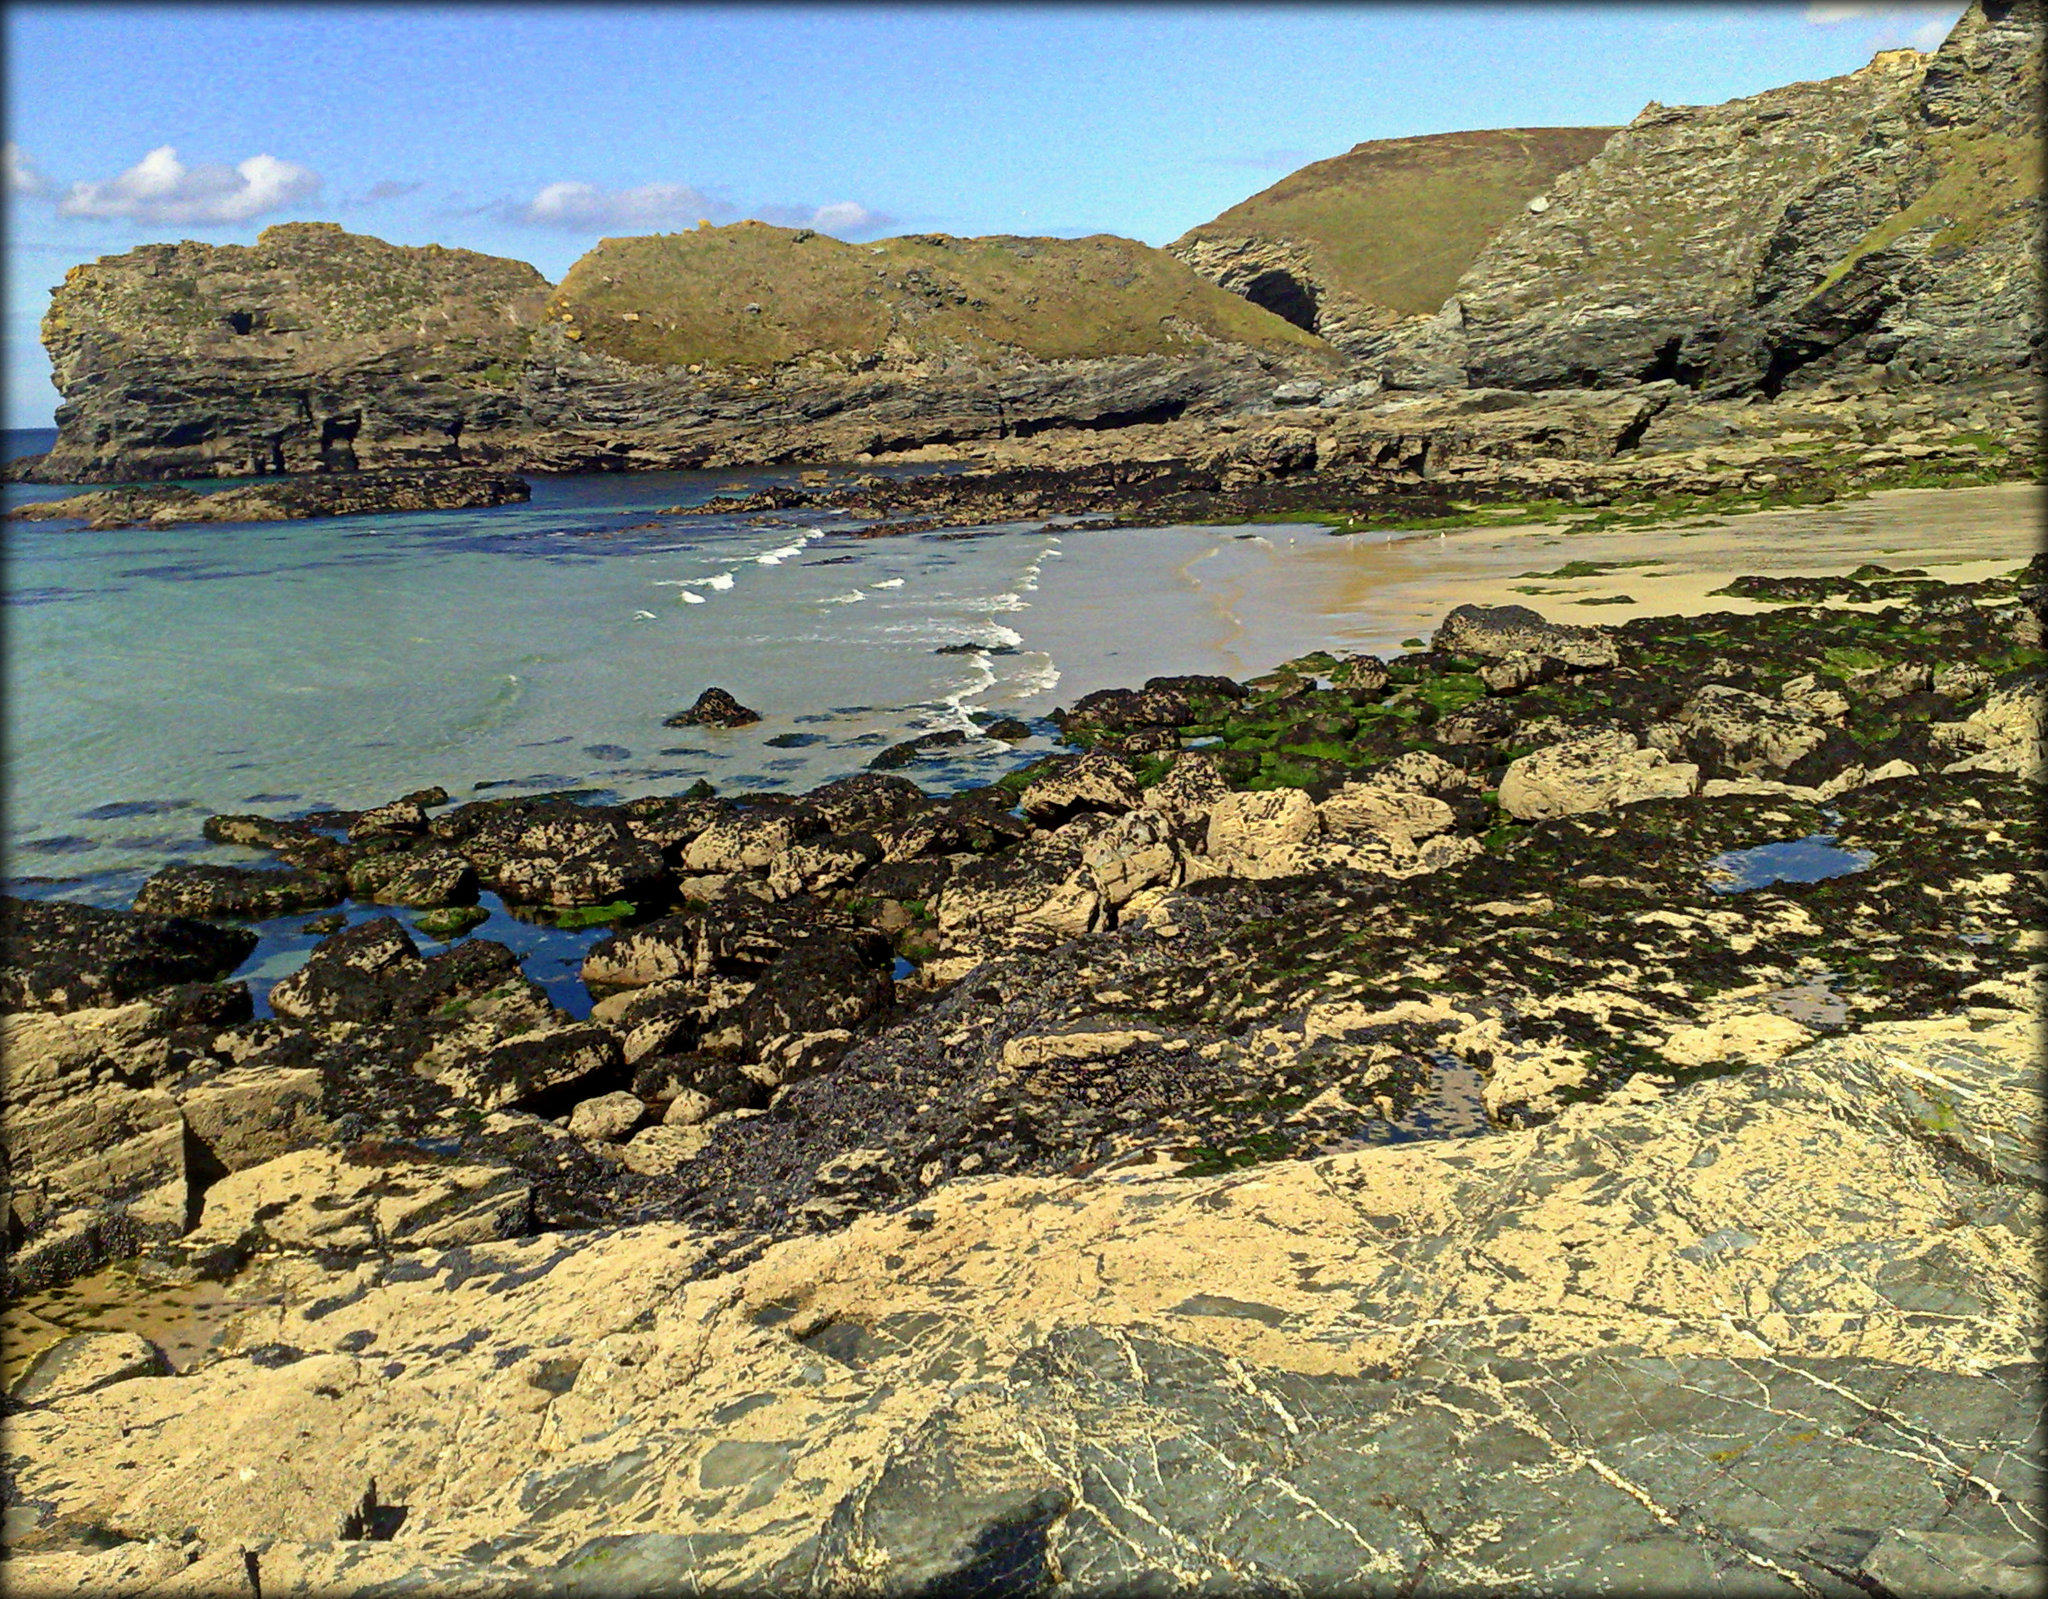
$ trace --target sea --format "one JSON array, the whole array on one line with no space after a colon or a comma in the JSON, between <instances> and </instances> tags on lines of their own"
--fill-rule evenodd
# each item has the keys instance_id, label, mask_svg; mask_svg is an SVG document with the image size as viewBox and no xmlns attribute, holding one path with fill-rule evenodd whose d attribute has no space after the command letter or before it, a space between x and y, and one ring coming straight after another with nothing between
<instances>
[{"instance_id":1,"label":"sea","mask_svg":"<svg viewBox=\"0 0 2048 1599\"><path fill-rule=\"evenodd\" d=\"M201 837L208 814L246 812L289 817L365 807L435 783L459 801L574 789L600 802L681 790L704 778L724 794L801 789L863 768L896 742L956 728L969 738L902 771L934 793L984 784L1059 747L1048 713L1092 690L1190 670L1252 675L1314 646L1388 652L1414 624L1333 597L1330 536L1317 526L1116 528L1072 520L880 535L842 516L672 514L797 477L770 470L531 477L532 501L508 507L273 523L87 529L77 522L8 523L5 574L5 890L124 907L149 874L174 861L258 864L268 857ZM512 944L560 1004L588 1010L574 970L591 938L519 920L487 897L494 914L479 934ZM300 916L258 926L264 940L245 972L261 998L316 942ZM662 725L711 685L725 688L762 718L734 731ZM80 492L58 485L7 485L8 505ZM980 734L995 716L1022 719L1032 736L1007 743ZM49 447L52 433L12 433L7 457Z\"/></svg>"}]
</instances>

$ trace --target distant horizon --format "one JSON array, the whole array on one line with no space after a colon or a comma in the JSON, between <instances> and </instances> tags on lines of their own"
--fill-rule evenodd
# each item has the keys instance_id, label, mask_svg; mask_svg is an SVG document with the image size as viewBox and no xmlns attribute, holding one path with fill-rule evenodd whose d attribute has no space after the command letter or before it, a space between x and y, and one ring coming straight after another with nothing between
<instances>
[{"instance_id":1,"label":"distant horizon","mask_svg":"<svg viewBox=\"0 0 2048 1599\"><path fill-rule=\"evenodd\" d=\"M1302 167L1377 140L1499 129L1625 126L1649 103L1708 104L1860 69L1879 49L1936 46L1964 6L1837 3L1668 6L991 7L355 8L14 5L5 16L9 86L5 428L52 427L57 399L37 330L49 291L71 266L154 242L247 243L278 221L328 221L399 244L440 244L528 262L554 283L599 237L671 232L750 218L859 240L908 234L1118 235L1161 246Z\"/></svg>"}]
</instances>

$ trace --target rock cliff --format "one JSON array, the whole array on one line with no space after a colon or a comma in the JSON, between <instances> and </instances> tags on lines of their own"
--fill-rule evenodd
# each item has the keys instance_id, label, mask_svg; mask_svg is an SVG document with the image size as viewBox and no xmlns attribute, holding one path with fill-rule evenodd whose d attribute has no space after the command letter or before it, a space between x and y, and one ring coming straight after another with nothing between
<instances>
[{"instance_id":1,"label":"rock cliff","mask_svg":"<svg viewBox=\"0 0 2048 1599\"><path fill-rule=\"evenodd\" d=\"M1609 387L1664 377L1713 394L1765 392L1877 365L1895 380L1932 381L2011 371L2033 362L2040 339L2041 8L2037 0L1990 0L1971 6L1936 55L1885 51L1859 72L1702 108L1649 107L1582 167L1566 173L1478 255L1437 317L1389 359L1389 380L1410 387Z\"/></svg>"},{"instance_id":2,"label":"rock cliff","mask_svg":"<svg viewBox=\"0 0 2048 1599\"><path fill-rule=\"evenodd\" d=\"M1310 164L1183 235L1168 248L1205 276L1362 359L1380 351L1403 320L1436 312L1483 246L1559 175L1600 151L1615 129L1593 127L1489 130L1363 142L1342 155Z\"/></svg>"},{"instance_id":3,"label":"rock cliff","mask_svg":"<svg viewBox=\"0 0 2048 1599\"><path fill-rule=\"evenodd\" d=\"M746 223L687 234L601 242L553 292L530 266L464 252L400 247L317 223L269 228L254 247L150 246L72 270L43 324L64 401L58 444L34 474L57 482L476 463L567 470L689 466L841 455L1066 427L1105 427L1245 403L1297 372L1329 372L1339 359L1323 341L1208 283L1166 253L1108 235L1078 240L925 236L854 246L806 231Z\"/></svg>"}]
</instances>

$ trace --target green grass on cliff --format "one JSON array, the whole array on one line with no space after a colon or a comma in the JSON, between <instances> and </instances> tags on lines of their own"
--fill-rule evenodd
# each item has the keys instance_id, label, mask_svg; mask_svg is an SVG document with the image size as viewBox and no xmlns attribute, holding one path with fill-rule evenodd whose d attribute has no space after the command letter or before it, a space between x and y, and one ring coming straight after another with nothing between
<instances>
[{"instance_id":1,"label":"green grass on cliff","mask_svg":"<svg viewBox=\"0 0 2048 1599\"><path fill-rule=\"evenodd\" d=\"M53 351L70 336L96 330L147 343L178 343L199 335L229 339L237 317L260 339L293 332L335 341L416 329L459 343L519 346L505 310L530 304L529 321L549 287L539 272L526 263L435 245L409 248L321 223L291 223L265 229L254 245L153 244L71 268L52 300L42 330Z\"/></svg>"},{"instance_id":2,"label":"green grass on cliff","mask_svg":"<svg viewBox=\"0 0 2048 1599\"><path fill-rule=\"evenodd\" d=\"M639 364L764 368L810 356L839 357L857 365L959 351L988 359L1010 351L1044 360L1182 353L1208 338L1276 353L1307 355L1330 350L1322 341L1208 282L1164 251L1108 234L1078 239L921 235L853 245L811 231L746 222L676 234L604 240L571 267L548 309L590 348Z\"/></svg>"},{"instance_id":3,"label":"green grass on cliff","mask_svg":"<svg viewBox=\"0 0 2048 1599\"><path fill-rule=\"evenodd\" d=\"M1183 240L1256 236L1306 244L1330 282L1361 300L1406 315L1434 313L1484 246L1561 172L1585 162L1608 141L1613 127L1494 130L1375 141L1301 169L1184 235Z\"/></svg>"},{"instance_id":4,"label":"green grass on cliff","mask_svg":"<svg viewBox=\"0 0 2048 1599\"><path fill-rule=\"evenodd\" d=\"M1928 147L1940 171L1932 184L1912 202L1868 232L1830 271L1815 293L1839 281L1860 259L1886 248L1905 235L1930 226L1936 230L1928 243L1935 252L1967 248L2027 207L2038 204L2043 191L2042 148L2040 141L2007 134L1958 129L1941 132L1928 139Z\"/></svg>"}]
</instances>

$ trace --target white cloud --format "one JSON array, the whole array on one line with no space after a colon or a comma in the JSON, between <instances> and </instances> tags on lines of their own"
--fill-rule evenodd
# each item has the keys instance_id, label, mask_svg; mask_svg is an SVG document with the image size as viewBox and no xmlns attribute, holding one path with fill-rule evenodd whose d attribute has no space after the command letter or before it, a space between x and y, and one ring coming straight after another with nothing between
<instances>
[{"instance_id":1,"label":"white cloud","mask_svg":"<svg viewBox=\"0 0 2048 1599\"><path fill-rule=\"evenodd\" d=\"M4 148L7 190L8 194L33 197L49 193L49 183L16 143L7 141Z\"/></svg>"},{"instance_id":2,"label":"white cloud","mask_svg":"<svg viewBox=\"0 0 2048 1599\"><path fill-rule=\"evenodd\" d=\"M894 224L895 218L851 200L845 200L814 207L799 205L771 205L763 207L757 213L761 220L792 228L807 228L841 237L872 236Z\"/></svg>"},{"instance_id":3,"label":"white cloud","mask_svg":"<svg viewBox=\"0 0 2048 1599\"><path fill-rule=\"evenodd\" d=\"M154 223L239 223L318 195L323 179L306 168L262 153L232 166L209 164L187 167L168 144L151 151L141 162L108 181L75 183L57 206L64 216L128 219Z\"/></svg>"},{"instance_id":4,"label":"white cloud","mask_svg":"<svg viewBox=\"0 0 2048 1599\"><path fill-rule=\"evenodd\" d=\"M1943 42L1963 9L1960 4L1911 3L1907 0L1811 0L1803 12L1804 20L1814 26L1833 27L1854 23L1867 27L1873 45L1887 47L1908 43L1923 51L1933 51Z\"/></svg>"},{"instance_id":5,"label":"white cloud","mask_svg":"<svg viewBox=\"0 0 2048 1599\"><path fill-rule=\"evenodd\" d=\"M588 182L565 181L546 184L517 215L525 222L572 231L595 232L610 228L675 229L693 226L698 220L731 211L690 186L670 183L653 183L622 190L603 190Z\"/></svg>"},{"instance_id":6,"label":"white cloud","mask_svg":"<svg viewBox=\"0 0 2048 1599\"><path fill-rule=\"evenodd\" d=\"M818 231L839 235L869 232L889 226L895 219L852 201L840 201L821 206L814 211L806 224Z\"/></svg>"}]
</instances>

